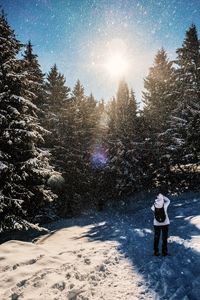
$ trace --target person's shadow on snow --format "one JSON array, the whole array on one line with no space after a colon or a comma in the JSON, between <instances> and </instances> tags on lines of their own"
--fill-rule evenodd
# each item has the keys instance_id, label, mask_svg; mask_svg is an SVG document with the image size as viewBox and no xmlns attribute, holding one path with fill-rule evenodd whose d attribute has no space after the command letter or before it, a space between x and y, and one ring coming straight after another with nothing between
<instances>
[{"instance_id":1,"label":"person's shadow on snow","mask_svg":"<svg viewBox=\"0 0 200 300\"><path fill-rule=\"evenodd\" d=\"M141 210L133 214L121 214L110 216L110 214L102 214L102 220L91 228L88 233L84 235L92 242L98 240L102 241L113 240L119 243L118 251L128 258L133 266L143 278L148 288L155 292L155 299L168 299L172 300L189 299L199 299L200 291L200 245L197 251L197 246L199 241L200 229L194 224L200 210L200 199L188 202L180 198L175 201L172 200L169 209L169 216L171 221L169 235L169 251L170 255L166 257L153 257L153 216L150 208ZM195 247L191 249L191 243ZM200 216L199 218L199 226L200 224Z\"/></svg>"}]
</instances>

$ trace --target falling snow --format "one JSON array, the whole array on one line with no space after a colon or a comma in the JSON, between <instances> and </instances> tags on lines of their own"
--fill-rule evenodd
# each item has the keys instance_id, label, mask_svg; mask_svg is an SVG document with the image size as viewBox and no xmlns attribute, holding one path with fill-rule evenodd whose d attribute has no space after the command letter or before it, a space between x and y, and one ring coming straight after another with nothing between
<instances>
[{"instance_id":1,"label":"falling snow","mask_svg":"<svg viewBox=\"0 0 200 300\"><path fill-rule=\"evenodd\" d=\"M103 98L107 100L113 95L116 89L117 82L109 82L107 74L98 71L93 67L92 52L97 57L99 53L99 49L105 48L106 43L115 39L121 39L126 44L133 60L129 63L133 65L133 72L125 74L126 81L131 84L136 93L136 97L141 101L141 92L143 85L143 79L146 75L149 67L152 63L155 54L159 48L164 47L168 53L170 58L173 58L175 54L175 49L181 45L185 31L191 23L195 23L200 28L199 9L200 11L200 2L196 1L174 0L168 1L164 0L160 1L153 0L149 1L136 1L128 0L124 1L120 0L116 1L98 0L66 0L52 1L54 0L14 1L10 0L6 1L0 0L0 3L8 15L8 19L19 34L19 38L25 42L31 39L39 56L42 67L46 73L55 61L60 69L65 75L69 86L73 86L78 77L84 85L89 87L85 92L89 94L92 91L97 98ZM16 19L16 12L19 17ZM141 64L135 63L141 61Z\"/></svg>"}]
</instances>

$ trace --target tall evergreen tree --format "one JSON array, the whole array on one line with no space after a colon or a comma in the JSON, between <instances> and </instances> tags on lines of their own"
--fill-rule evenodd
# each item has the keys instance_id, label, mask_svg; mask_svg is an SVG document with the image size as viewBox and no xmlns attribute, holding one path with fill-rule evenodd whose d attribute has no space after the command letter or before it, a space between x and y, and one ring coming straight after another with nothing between
<instances>
[{"instance_id":1,"label":"tall evergreen tree","mask_svg":"<svg viewBox=\"0 0 200 300\"><path fill-rule=\"evenodd\" d=\"M26 46L23 56L22 65L24 72L26 72L26 78L28 79L29 89L29 93L32 93L31 97L34 104L36 104L38 108L43 109L44 103L45 92L44 89L44 75L41 70L41 67L38 61L38 56L35 54L33 54L33 47L31 43L31 41L29 41Z\"/></svg>"},{"instance_id":2,"label":"tall evergreen tree","mask_svg":"<svg viewBox=\"0 0 200 300\"><path fill-rule=\"evenodd\" d=\"M112 170L113 178L115 180L113 192L114 192L118 195L130 193L136 189L137 185L137 165L138 161L136 157L136 126L137 122L136 107L136 102L135 97L133 91L129 92L128 86L126 82L123 80L119 83L119 87L117 92L116 101L114 98L111 104L109 114L110 116L108 134L109 162L111 172Z\"/></svg>"},{"instance_id":3,"label":"tall evergreen tree","mask_svg":"<svg viewBox=\"0 0 200 300\"><path fill-rule=\"evenodd\" d=\"M44 110L45 114L43 122L44 127L49 131L48 139L47 137L46 142L46 148L50 150L52 154L52 162L56 167L57 171L62 171L63 167L62 166L62 160L60 156L63 151L61 144L64 134L63 128L65 120L66 109L67 103L70 98L70 89L65 85L66 81L64 77L58 70L57 66L54 64L50 71L47 75L47 79L45 85L46 96Z\"/></svg>"},{"instance_id":4,"label":"tall evergreen tree","mask_svg":"<svg viewBox=\"0 0 200 300\"><path fill-rule=\"evenodd\" d=\"M167 137L169 138L168 152L171 162L171 164L180 166L190 163L194 164L199 162L200 154L200 77L200 46L197 31L195 25L193 25L186 31L186 35L182 47L177 50L177 61L176 59L177 69L176 73L177 77L177 92L178 96L177 103L177 107L173 112L173 114L170 120L170 124Z\"/></svg>"},{"instance_id":5,"label":"tall evergreen tree","mask_svg":"<svg viewBox=\"0 0 200 300\"><path fill-rule=\"evenodd\" d=\"M37 145L43 139L42 134L43 132L38 123L37 113L37 107L32 103L33 93L29 90L30 84L27 77L27 73L23 71L21 62L16 57L20 50L21 44L16 38L14 32L10 27L3 12L0 16L0 117L0 183L1 188L0 193L0 231L14 228L29 227L27 219L31 220L38 210L46 201L50 201L54 199L53 195L46 187L46 181L52 170L48 163L48 160L44 151L40 150Z\"/></svg>"},{"instance_id":6,"label":"tall evergreen tree","mask_svg":"<svg viewBox=\"0 0 200 300\"><path fill-rule=\"evenodd\" d=\"M174 94L175 84L175 71L172 65L172 62L168 60L167 55L163 48L159 50L155 57L154 64L150 69L149 73L147 77L144 81L144 86L145 90L143 93L144 110L144 114L147 119L149 123L149 130L151 130L155 133L159 133L167 128L167 121L169 116L173 110L176 106L176 99Z\"/></svg>"},{"instance_id":7,"label":"tall evergreen tree","mask_svg":"<svg viewBox=\"0 0 200 300\"><path fill-rule=\"evenodd\" d=\"M143 93L144 108L142 117L146 125L145 131L143 135L143 141L141 149L144 170L143 171L149 179L149 185L151 185L159 180L165 180L169 173L169 166L166 159L166 143L161 134L167 130L168 126L168 120L172 112L176 106L176 99L177 95L175 91L176 89L175 71L171 61L168 60L167 55L164 49L162 49L156 54L153 67L151 67L148 75L144 82L145 91Z\"/></svg>"},{"instance_id":8,"label":"tall evergreen tree","mask_svg":"<svg viewBox=\"0 0 200 300\"><path fill-rule=\"evenodd\" d=\"M47 75L46 87L47 95L47 103L53 113L62 109L62 107L64 103L69 97L69 95L70 89L65 85L66 81L63 75L59 72L57 67L55 63L51 69L49 73Z\"/></svg>"},{"instance_id":9,"label":"tall evergreen tree","mask_svg":"<svg viewBox=\"0 0 200 300\"><path fill-rule=\"evenodd\" d=\"M93 181L92 176L93 175L91 165L91 156L92 148L95 142L96 127L98 122L98 116L97 103L93 96L86 97L84 93L84 89L79 80L78 80L72 92L72 96L65 106L64 129L65 134L62 141L63 150L66 146L66 150L63 154L63 164L64 168L63 173L66 184L66 203L64 203L65 209L75 211L75 208L80 207L90 198Z\"/></svg>"}]
</instances>

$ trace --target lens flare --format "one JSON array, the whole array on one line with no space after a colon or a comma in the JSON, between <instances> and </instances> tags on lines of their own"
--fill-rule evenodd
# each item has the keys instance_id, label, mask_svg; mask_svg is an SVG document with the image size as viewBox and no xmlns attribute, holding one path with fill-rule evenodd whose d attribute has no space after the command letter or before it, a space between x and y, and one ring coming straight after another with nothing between
<instances>
[{"instance_id":1,"label":"lens flare","mask_svg":"<svg viewBox=\"0 0 200 300\"><path fill-rule=\"evenodd\" d=\"M105 149L102 145L96 145L94 150L91 156L91 161L93 168L98 169L102 169L106 166L108 159L107 160L107 155Z\"/></svg>"}]
</instances>

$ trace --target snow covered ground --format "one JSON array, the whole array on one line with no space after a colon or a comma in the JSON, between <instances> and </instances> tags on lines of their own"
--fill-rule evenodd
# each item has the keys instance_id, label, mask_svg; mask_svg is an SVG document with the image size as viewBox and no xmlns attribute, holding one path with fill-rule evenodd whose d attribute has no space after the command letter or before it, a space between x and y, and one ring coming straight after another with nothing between
<instances>
[{"instance_id":1,"label":"snow covered ground","mask_svg":"<svg viewBox=\"0 0 200 300\"><path fill-rule=\"evenodd\" d=\"M12 240L0 245L0 300L10 299L41 300L61 299L70 300L103 299L107 300L162 299L178 300L183 299L200 299L200 195L190 197L181 197L172 199L169 209L169 216L171 220L169 246L170 257L152 257L152 244L153 240L151 202L144 209L141 205L137 211L123 210L111 210L97 214L93 213L87 214L75 219L61 220L49 226L50 234L41 237L33 243Z\"/></svg>"}]
</instances>

